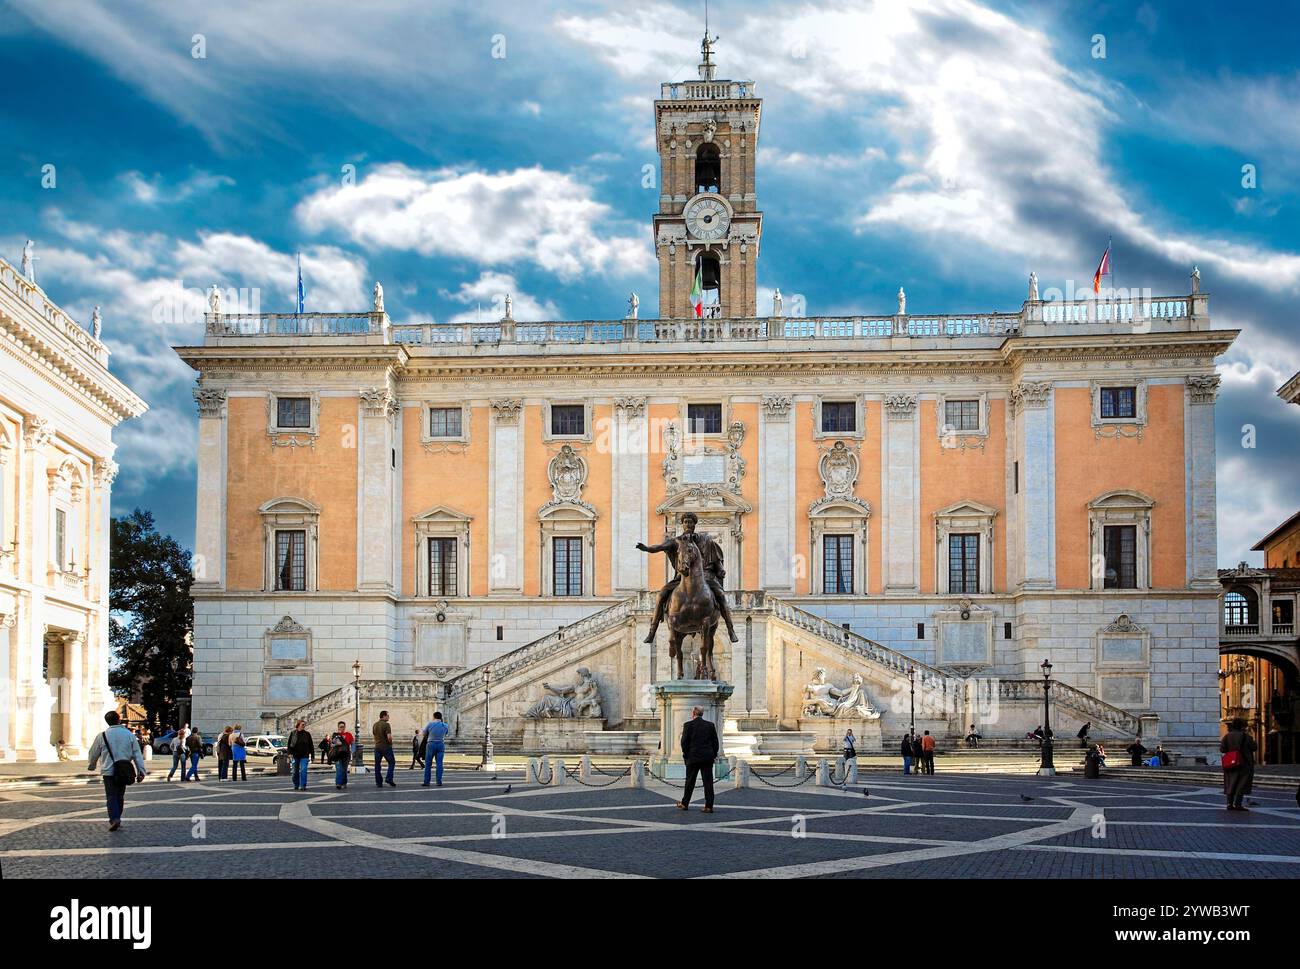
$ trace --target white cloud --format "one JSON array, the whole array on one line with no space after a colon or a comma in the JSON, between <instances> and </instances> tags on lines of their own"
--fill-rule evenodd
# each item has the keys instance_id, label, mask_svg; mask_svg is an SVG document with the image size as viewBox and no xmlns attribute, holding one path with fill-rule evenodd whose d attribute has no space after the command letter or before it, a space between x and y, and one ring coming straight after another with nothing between
<instances>
[{"instance_id":1,"label":"white cloud","mask_svg":"<svg viewBox=\"0 0 1300 969\"><path fill-rule=\"evenodd\" d=\"M196 195L205 194L218 188L236 185L232 177L198 170L185 178L169 185L160 174L147 177L137 170L121 174L120 179L138 202L148 205L173 203L187 200Z\"/></svg>"},{"instance_id":2,"label":"white cloud","mask_svg":"<svg viewBox=\"0 0 1300 969\"><path fill-rule=\"evenodd\" d=\"M338 231L361 245L457 258L485 265L530 262L567 280L586 275L626 275L644 272L654 265L648 236L617 219L608 205L593 199L589 186L569 175L535 167L496 173L450 170L420 171L398 163L370 168L356 184L323 187L302 201L296 211L302 225L312 232Z\"/></svg>"},{"instance_id":3,"label":"white cloud","mask_svg":"<svg viewBox=\"0 0 1300 969\"><path fill-rule=\"evenodd\" d=\"M448 322L457 323L490 322L500 319L504 314L504 300L507 295L511 296L513 318L521 322L562 320L562 315L554 303L548 300L541 300L521 291L516 278L508 273L484 272L475 281L463 283L455 292L441 292L443 298L453 302L475 306L473 310L453 315Z\"/></svg>"}]
</instances>

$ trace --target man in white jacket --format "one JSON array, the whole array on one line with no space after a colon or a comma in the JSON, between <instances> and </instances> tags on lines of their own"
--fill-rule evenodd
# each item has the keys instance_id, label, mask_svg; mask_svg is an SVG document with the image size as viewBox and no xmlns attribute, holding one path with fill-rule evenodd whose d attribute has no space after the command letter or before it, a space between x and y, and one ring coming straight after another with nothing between
<instances>
[{"instance_id":1,"label":"man in white jacket","mask_svg":"<svg viewBox=\"0 0 1300 969\"><path fill-rule=\"evenodd\" d=\"M93 771L98 767L104 783L109 821L109 831L119 831L124 807L126 782L117 777L116 764L126 762L136 771L136 779L143 780L146 774L144 758L138 741L128 729L120 724L119 714L115 711L108 711L104 718L108 726L94 741L88 755L88 770Z\"/></svg>"}]
</instances>

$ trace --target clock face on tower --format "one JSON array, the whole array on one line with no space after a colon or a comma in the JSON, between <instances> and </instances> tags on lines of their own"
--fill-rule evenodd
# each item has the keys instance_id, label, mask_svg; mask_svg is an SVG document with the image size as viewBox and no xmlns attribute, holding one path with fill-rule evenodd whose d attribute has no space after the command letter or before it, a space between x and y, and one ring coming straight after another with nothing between
<instances>
[{"instance_id":1,"label":"clock face on tower","mask_svg":"<svg viewBox=\"0 0 1300 969\"><path fill-rule=\"evenodd\" d=\"M683 213L687 229L694 238L706 241L716 241L726 237L730 223L730 214L725 204L717 198L709 196L700 196L688 203Z\"/></svg>"}]
</instances>

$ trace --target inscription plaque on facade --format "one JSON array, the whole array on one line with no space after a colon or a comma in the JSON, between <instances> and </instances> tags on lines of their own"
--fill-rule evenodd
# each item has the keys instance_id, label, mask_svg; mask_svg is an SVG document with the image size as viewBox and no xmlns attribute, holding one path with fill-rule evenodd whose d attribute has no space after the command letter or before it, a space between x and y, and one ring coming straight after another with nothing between
<instances>
[{"instance_id":1,"label":"inscription plaque on facade","mask_svg":"<svg viewBox=\"0 0 1300 969\"><path fill-rule=\"evenodd\" d=\"M1101 639L1102 651L1101 660L1106 663L1143 663L1145 659L1143 641L1140 637L1128 637L1122 638L1111 636L1106 636Z\"/></svg>"},{"instance_id":2,"label":"inscription plaque on facade","mask_svg":"<svg viewBox=\"0 0 1300 969\"><path fill-rule=\"evenodd\" d=\"M693 484L704 484L721 482L726 480L726 460L723 454L690 454L684 456L682 476L684 483Z\"/></svg>"},{"instance_id":3,"label":"inscription plaque on facade","mask_svg":"<svg viewBox=\"0 0 1300 969\"><path fill-rule=\"evenodd\" d=\"M307 643L305 638L289 638L277 637L271 639L270 650L270 656L272 660L289 662L298 661L305 661L307 657Z\"/></svg>"},{"instance_id":4,"label":"inscription plaque on facade","mask_svg":"<svg viewBox=\"0 0 1300 969\"><path fill-rule=\"evenodd\" d=\"M309 699L309 679L306 675L296 674L270 674L267 679L267 700L272 701L304 702Z\"/></svg>"},{"instance_id":5,"label":"inscription plaque on facade","mask_svg":"<svg viewBox=\"0 0 1300 969\"><path fill-rule=\"evenodd\" d=\"M1145 677L1141 675L1109 675L1101 678L1101 699L1110 704L1121 707L1132 707L1145 705Z\"/></svg>"},{"instance_id":6,"label":"inscription plaque on facade","mask_svg":"<svg viewBox=\"0 0 1300 969\"><path fill-rule=\"evenodd\" d=\"M983 664L988 662L988 648L987 644L988 626L985 622L943 622L942 634L943 640L943 664Z\"/></svg>"}]
</instances>

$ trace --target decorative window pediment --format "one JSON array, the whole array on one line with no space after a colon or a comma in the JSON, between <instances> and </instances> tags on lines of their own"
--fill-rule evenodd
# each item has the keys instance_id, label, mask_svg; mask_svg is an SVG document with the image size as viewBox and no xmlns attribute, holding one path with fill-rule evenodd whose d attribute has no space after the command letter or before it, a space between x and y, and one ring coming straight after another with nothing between
<instances>
[{"instance_id":1,"label":"decorative window pediment","mask_svg":"<svg viewBox=\"0 0 1300 969\"><path fill-rule=\"evenodd\" d=\"M959 590L950 589L951 576L949 540L952 535L978 535L978 593L992 593L993 587L994 544L997 509L966 498L934 512L936 545L935 564L935 581L938 594L956 594Z\"/></svg>"},{"instance_id":2,"label":"decorative window pediment","mask_svg":"<svg viewBox=\"0 0 1300 969\"><path fill-rule=\"evenodd\" d=\"M842 496L827 496L812 503L809 510L810 532L810 561L812 565L812 594L830 594L826 572L827 552L825 542L826 536L850 536L852 540L852 557L851 570L840 567L841 574L852 574L852 588L847 591L854 595L867 595L868 581L867 568L868 556L870 504L849 494Z\"/></svg>"},{"instance_id":3,"label":"decorative window pediment","mask_svg":"<svg viewBox=\"0 0 1300 969\"><path fill-rule=\"evenodd\" d=\"M467 597L469 593L470 557L471 553L470 526L473 518L445 505L438 505L411 519L414 525L416 578L415 596L426 597L430 595L430 554L429 545L431 539L453 539L456 543L456 549L459 553L455 562L455 596ZM450 559L446 567L450 570Z\"/></svg>"},{"instance_id":4,"label":"decorative window pediment","mask_svg":"<svg viewBox=\"0 0 1300 969\"><path fill-rule=\"evenodd\" d=\"M581 574L580 587L582 595L594 595L595 536L598 513L594 507L585 502L554 500L539 508L541 593L545 598L556 595L555 567L556 557L556 539L576 539L581 543L580 562ZM575 560L574 553L565 552L563 559L571 563Z\"/></svg>"},{"instance_id":5,"label":"decorative window pediment","mask_svg":"<svg viewBox=\"0 0 1300 969\"><path fill-rule=\"evenodd\" d=\"M319 538L319 508L307 500L293 497L279 497L262 504L258 510L263 523L264 567L264 591L317 591L317 554ZM301 590L279 588L276 577L284 570L284 563L277 563L277 549L295 556L294 543L277 542L277 532L302 532L302 546L303 586Z\"/></svg>"},{"instance_id":6,"label":"decorative window pediment","mask_svg":"<svg viewBox=\"0 0 1300 969\"><path fill-rule=\"evenodd\" d=\"M319 431L320 395L315 391L272 393L267 394L268 435L273 447L314 447ZM306 400L306 423L301 425L296 422L297 408L287 406L290 402L299 399ZM290 413L295 414L295 421L292 425L281 426L281 417ZM282 398L286 406L281 405Z\"/></svg>"},{"instance_id":7,"label":"decorative window pediment","mask_svg":"<svg viewBox=\"0 0 1300 969\"><path fill-rule=\"evenodd\" d=\"M1133 529L1132 584L1110 587L1145 589L1151 588L1150 556L1152 511L1156 502L1144 493L1128 490L1118 490L1104 493L1088 503L1089 520L1090 588L1096 590L1107 588L1107 573L1112 569L1107 563L1107 532L1109 528Z\"/></svg>"},{"instance_id":8,"label":"decorative window pediment","mask_svg":"<svg viewBox=\"0 0 1300 969\"><path fill-rule=\"evenodd\" d=\"M663 461L664 480L670 495L679 490L689 490L705 488L723 488L738 495L740 483L746 471L746 462L739 452L745 438L745 425L738 421L731 423L727 429L722 447L694 445L687 451L680 424L674 421L664 424L663 435L665 457ZM688 439L699 436L691 435Z\"/></svg>"},{"instance_id":9,"label":"decorative window pediment","mask_svg":"<svg viewBox=\"0 0 1300 969\"><path fill-rule=\"evenodd\" d=\"M1147 410L1147 380L1135 377L1093 380L1090 384L1091 408L1091 421L1096 439L1104 438L1130 437L1141 439L1148 421ZM1132 391L1132 415L1125 414L1122 410L1118 412L1120 416L1112 416L1106 412L1103 400L1103 389L1117 392Z\"/></svg>"}]
</instances>

